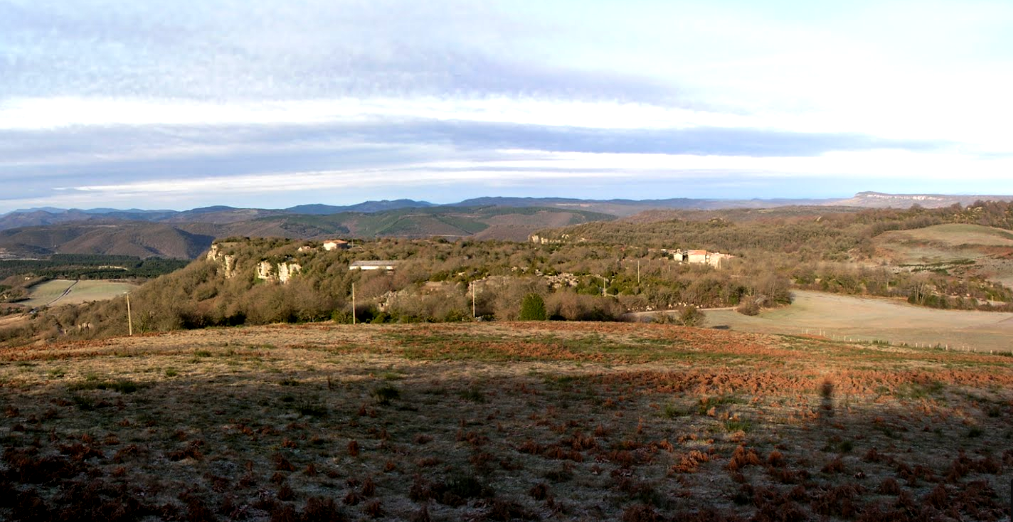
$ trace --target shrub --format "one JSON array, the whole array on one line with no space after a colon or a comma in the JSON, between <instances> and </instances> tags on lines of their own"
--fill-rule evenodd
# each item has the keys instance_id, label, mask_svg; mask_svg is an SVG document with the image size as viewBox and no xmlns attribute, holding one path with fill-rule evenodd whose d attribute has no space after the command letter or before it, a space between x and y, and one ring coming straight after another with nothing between
<instances>
[{"instance_id":1,"label":"shrub","mask_svg":"<svg viewBox=\"0 0 1013 522\"><path fill-rule=\"evenodd\" d=\"M546 320L546 311L544 301L540 295L536 293L529 293L523 299L519 316L519 319L523 321L531 320L542 321Z\"/></svg>"},{"instance_id":2,"label":"shrub","mask_svg":"<svg viewBox=\"0 0 1013 522\"><path fill-rule=\"evenodd\" d=\"M674 315L666 312L662 312L653 316L652 322L659 324L678 324L678 321Z\"/></svg>"},{"instance_id":3,"label":"shrub","mask_svg":"<svg viewBox=\"0 0 1013 522\"><path fill-rule=\"evenodd\" d=\"M400 398L400 391L395 387L388 385L375 388L373 395L378 404L386 406L390 404L392 401Z\"/></svg>"},{"instance_id":4,"label":"shrub","mask_svg":"<svg viewBox=\"0 0 1013 522\"><path fill-rule=\"evenodd\" d=\"M740 305L736 307L736 311L741 314L749 316L757 316L760 312L760 307L754 299L747 299L740 304Z\"/></svg>"},{"instance_id":5,"label":"shrub","mask_svg":"<svg viewBox=\"0 0 1013 522\"><path fill-rule=\"evenodd\" d=\"M706 318L703 312L698 309L694 306L689 306L682 310L679 318L682 325L696 327L702 326Z\"/></svg>"},{"instance_id":6,"label":"shrub","mask_svg":"<svg viewBox=\"0 0 1013 522\"><path fill-rule=\"evenodd\" d=\"M545 303L547 316L553 320L582 321L615 321L621 318L625 311L624 307L617 299L609 297L603 297L596 295L583 295L569 291L562 291L554 293L547 297Z\"/></svg>"}]
</instances>

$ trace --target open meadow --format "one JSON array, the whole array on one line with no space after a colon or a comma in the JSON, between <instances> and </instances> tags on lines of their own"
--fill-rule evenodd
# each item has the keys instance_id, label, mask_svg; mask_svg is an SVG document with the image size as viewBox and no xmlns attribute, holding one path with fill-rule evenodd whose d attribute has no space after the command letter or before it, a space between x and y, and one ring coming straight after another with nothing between
<instances>
[{"instance_id":1,"label":"open meadow","mask_svg":"<svg viewBox=\"0 0 1013 522\"><path fill-rule=\"evenodd\" d=\"M1013 459L1013 370L1009 356L838 342L823 339L651 324L526 322L404 325L315 325L226 328L0 350L0 435L4 449L0 471L0 520L626 520L1000 520L1009 506Z\"/></svg>"},{"instance_id":2,"label":"open meadow","mask_svg":"<svg viewBox=\"0 0 1013 522\"><path fill-rule=\"evenodd\" d=\"M30 308L70 304L80 304L92 301L99 301L111 299L128 293L138 286L131 283L101 280L82 280L78 281L59 279L44 282L30 288L29 299L19 303Z\"/></svg>"},{"instance_id":3,"label":"open meadow","mask_svg":"<svg viewBox=\"0 0 1013 522\"><path fill-rule=\"evenodd\" d=\"M936 309L914 306L895 299L850 296L807 291L793 291L794 301L790 306L765 310L757 316L746 316L731 310L707 310L707 326L750 332L811 335L860 342L882 342L963 350L1005 352L1013 352L1013 314L1009 313Z\"/></svg>"},{"instance_id":4,"label":"open meadow","mask_svg":"<svg viewBox=\"0 0 1013 522\"><path fill-rule=\"evenodd\" d=\"M879 235L873 241L881 257L897 265L953 273L967 273L983 277L1009 286L1013 284L1013 233L1005 229L968 224L944 224L915 229L891 231Z\"/></svg>"}]
</instances>

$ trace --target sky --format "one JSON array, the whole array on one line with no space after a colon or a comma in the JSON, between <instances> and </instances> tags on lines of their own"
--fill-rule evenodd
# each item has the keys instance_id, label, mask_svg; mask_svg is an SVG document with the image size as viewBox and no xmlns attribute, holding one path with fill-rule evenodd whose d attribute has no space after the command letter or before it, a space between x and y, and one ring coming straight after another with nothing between
<instances>
[{"instance_id":1,"label":"sky","mask_svg":"<svg viewBox=\"0 0 1013 522\"><path fill-rule=\"evenodd\" d=\"M443 203L483 196L661 199L666 198L836 198L867 190L895 193L1013 194L1013 1L918 1L582 0L305 0L298 2L251 0L0 0L0 213L33 207L185 209L213 205L276 208L312 203L343 205L369 200L407 198Z\"/></svg>"}]
</instances>

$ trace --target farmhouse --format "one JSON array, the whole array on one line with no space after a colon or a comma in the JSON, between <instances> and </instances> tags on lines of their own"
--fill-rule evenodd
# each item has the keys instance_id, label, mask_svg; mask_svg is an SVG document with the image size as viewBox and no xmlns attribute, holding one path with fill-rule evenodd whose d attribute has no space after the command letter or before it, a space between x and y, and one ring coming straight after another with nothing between
<instances>
[{"instance_id":1,"label":"farmhouse","mask_svg":"<svg viewBox=\"0 0 1013 522\"><path fill-rule=\"evenodd\" d=\"M735 256L718 252L709 252L705 250L684 250L678 249L673 255L673 259L681 263L702 264L706 264L718 268L725 259L735 258Z\"/></svg>"},{"instance_id":2,"label":"farmhouse","mask_svg":"<svg viewBox=\"0 0 1013 522\"><path fill-rule=\"evenodd\" d=\"M323 249L326 251L331 251L337 249L344 249L349 247L348 242L343 240L337 239L332 240L325 240L323 243Z\"/></svg>"},{"instance_id":3,"label":"farmhouse","mask_svg":"<svg viewBox=\"0 0 1013 522\"><path fill-rule=\"evenodd\" d=\"M399 263L398 261L392 261L388 260L376 261L368 260L370 261L355 261L350 264L349 270L378 270L393 271Z\"/></svg>"},{"instance_id":4,"label":"farmhouse","mask_svg":"<svg viewBox=\"0 0 1013 522\"><path fill-rule=\"evenodd\" d=\"M570 239L570 234L563 234L557 239L553 239L545 237L539 236L538 234L529 236L529 241L536 244L560 244Z\"/></svg>"}]
</instances>

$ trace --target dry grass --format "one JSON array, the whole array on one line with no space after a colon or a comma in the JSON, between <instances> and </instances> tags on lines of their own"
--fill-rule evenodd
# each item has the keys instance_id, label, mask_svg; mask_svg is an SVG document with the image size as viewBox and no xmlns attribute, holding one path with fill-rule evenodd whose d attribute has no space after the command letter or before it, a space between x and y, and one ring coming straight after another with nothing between
<instances>
[{"instance_id":1,"label":"dry grass","mask_svg":"<svg viewBox=\"0 0 1013 522\"><path fill-rule=\"evenodd\" d=\"M933 309L911 305L894 299L858 297L807 291L795 291L795 300L791 306L765 311L758 316L750 317L731 311L718 310L707 312L707 325L724 327L747 332L821 335L830 339L860 342L886 341L899 345L948 347L952 350L1011 352L1010 339L1013 334L1013 314L1008 313Z\"/></svg>"},{"instance_id":2,"label":"dry grass","mask_svg":"<svg viewBox=\"0 0 1013 522\"><path fill-rule=\"evenodd\" d=\"M1010 286L1013 282L1013 261L1009 258L1013 248L1013 235L1008 230L967 224L945 224L918 229L886 232L872 239L877 251L877 256L899 265L935 264L934 268L941 268L951 272L968 276L978 276Z\"/></svg>"},{"instance_id":3,"label":"dry grass","mask_svg":"<svg viewBox=\"0 0 1013 522\"><path fill-rule=\"evenodd\" d=\"M283 326L212 330L0 351L0 437L5 448L0 473L0 519L385 520L793 520L819 518L854 520L999 519L1009 502L1013 401L1010 358L890 347L861 347L825 341L654 325L579 323L525 323L397 326Z\"/></svg>"}]
</instances>

